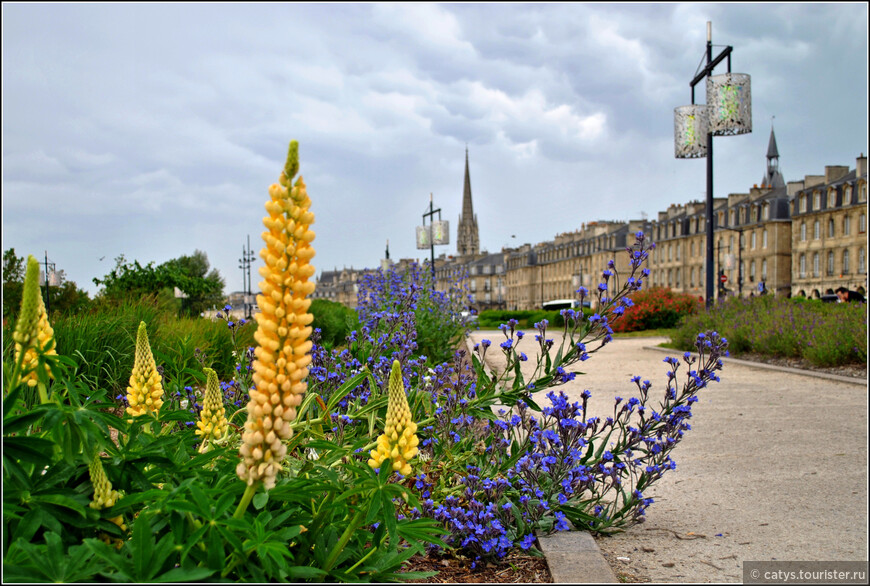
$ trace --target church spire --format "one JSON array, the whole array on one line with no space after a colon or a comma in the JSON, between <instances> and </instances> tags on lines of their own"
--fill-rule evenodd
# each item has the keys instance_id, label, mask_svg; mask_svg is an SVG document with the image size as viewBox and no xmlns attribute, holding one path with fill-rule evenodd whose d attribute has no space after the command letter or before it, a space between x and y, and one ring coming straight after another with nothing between
<instances>
[{"instance_id":1,"label":"church spire","mask_svg":"<svg viewBox=\"0 0 870 586\"><path fill-rule=\"evenodd\" d=\"M479 253L479 239L477 219L473 211L470 177L468 149L466 145L466 155L464 185L463 196L462 213L459 218L459 222L457 232L457 252L459 256L471 255L475 255Z\"/></svg>"},{"instance_id":2,"label":"church spire","mask_svg":"<svg viewBox=\"0 0 870 586\"><path fill-rule=\"evenodd\" d=\"M785 181L779 169L779 155L773 125L771 123L771 131L767 155L767 169L764 177L762 181L762 187L774 188L785 187Z\"/></svg>"}]
</instances>

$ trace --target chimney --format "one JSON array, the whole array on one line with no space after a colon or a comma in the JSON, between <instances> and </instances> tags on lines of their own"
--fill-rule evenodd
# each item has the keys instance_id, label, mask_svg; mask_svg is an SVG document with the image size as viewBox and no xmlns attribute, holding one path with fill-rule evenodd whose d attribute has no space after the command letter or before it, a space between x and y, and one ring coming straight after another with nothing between
<instances>
[{"instance_id":1,"label":"chimney","mask_svg":"<svg viewBox=\"0 0 870 586\"><path fill-rule=\"evenodd\" d=\"M856 159L856 177L860 177L867 174L867 157L862 154Z\"/></svg>"},{"instance_id":2,"label":"chimney","mask_svg":"<svg viewBox=\"0 0 870 586\"><path fill-rule=\"evenodd\" d=\"M804 188L807 189L814 186L824 183L825 176L819 175L805 175L804 184Z\"/></svg>"},{"instance_id":3,"label":"chimney","mask_svg":"<svg viewBox=\"0 0 870 586\"><path fill-rule=\"evenodd\" d=\"M849 166L825 166L825 183L829 184L836 181L846 175L849 171Z\"/></svg>"},{"instance_id":4,"label":"chimney","mask_svg":"<svg viewBox=\"0 0 870 586\"><path fill-rule=\"evenodd\" d=\"M792 198L797 192L804 189L804 181L791 181L787 183L787 195Z\"/></svg>"}]
</instances>

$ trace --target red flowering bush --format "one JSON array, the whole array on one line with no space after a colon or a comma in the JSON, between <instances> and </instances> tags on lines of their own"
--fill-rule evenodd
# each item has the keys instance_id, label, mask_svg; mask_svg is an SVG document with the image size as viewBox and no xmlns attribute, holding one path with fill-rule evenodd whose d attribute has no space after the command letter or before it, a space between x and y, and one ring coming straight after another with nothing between
<instances>
[{"instance_id":1,"label":"red flowering bush","mask_svg":"<svg viewBox=\"0 0 870 586\"><path fill-rule=\"evenodd\" d=\"M637 292L632 295L633 306L626 308L623 316L612 324L613 332L628 332L664 328L673 328L679 325L682 318L695 313L703 308L703 300L688 294L676 293L666 288L655 287Z\"/></svg>"}]
</instances>

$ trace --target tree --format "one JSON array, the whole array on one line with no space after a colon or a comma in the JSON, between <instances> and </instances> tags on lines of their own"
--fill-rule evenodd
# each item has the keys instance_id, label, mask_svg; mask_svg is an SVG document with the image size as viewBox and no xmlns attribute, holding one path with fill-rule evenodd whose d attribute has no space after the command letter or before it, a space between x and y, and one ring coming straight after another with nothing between
<instances>
[{"instance_id":1,"label":"tree","mask_svg":"<svg viewBox=\"0 0 870 586\"><path fill-rule=\"evenodd\" d=\"M25 265L23 256L18 258L13 247L3 252L3 263L2 267L3 277L3 315L4 323L13 318L18 312L20 308L23 283L25 271Z\"/></svg>"},{"instance_id":2,"label":"tree","mask_svg":"<svg viewBox=\"0 0 870 586\"><path fill-rule=\"evenodd\" d=\"M186 255L168 261L155 267L153 262L143 265L136 261L129 263L123 255L117 256L115 268L101 279L94 278L94 283L104 287L102 294L108 301L159 293L170 294L177 288L184 294L181 304L181 313L188 315L197 315L206 309L223 303L224 280L216 269L209 270L207 255L196 249L192 255Z\"/></svg>"},{"instance_id":3,"label":"tree","mask_svg":"<svg viewBox=\"0 0 870 586\"><path fill-rule=\"evenodd\" d=\"M20 309L21 299L25 270L25 259L16 255L13 247L3 252L3 312L4 322L13 320ZM90 299L87 292L78 288L75 283L66 279L63 271L58 271L59 282L57 286L51 285L42 287L43 295L49 295L49 302L48 307L53 315L58 312L63 313L75 312L87 308L90 304Z\"/></svg>"}]
</instances>

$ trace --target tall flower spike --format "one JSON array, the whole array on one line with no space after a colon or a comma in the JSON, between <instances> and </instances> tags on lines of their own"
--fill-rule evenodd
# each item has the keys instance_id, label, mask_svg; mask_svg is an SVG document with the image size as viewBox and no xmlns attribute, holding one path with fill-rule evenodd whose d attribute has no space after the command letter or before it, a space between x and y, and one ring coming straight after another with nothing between
<instances>
[{"instance_id":1,"label":"tall flower spike","mask_svg":"<svg viewBox=\"0 0 870 586\"><path fill-rule=\"evenodd\" d=\"M13 337L15 344L15 359L17 364L19 356L24 352L22 367L26 373L23 378L31 388L38 384L38 352L48 355L56 355L54 333L50 325L38 284L39 272L39 262L32 256L28 256L28 263L22 295L22 301L20 315ZM52 375L46 364L45 368L50 378Z\"/></svg>"},{"instance_id":2,"label":"tall flower spike","mask_svg":"<svg viewBox=\"0 0 870 586\"><path fill-rule=\"evenodd\" d=\"M100 509L112 507L121 498L121 494L117 491L112 489L112 486L106 475L101 461L99 457L95 457L89 465L89 472L94 491L93 501L88 505L94 509ZM127 526L123 523L123 517L119 516L109 520L125 531Z\"/></svg>"},{"instance_id":3,"label":"tall flower spike","mask_svg":"<svg viewBox=\"0 0 870 586\"><path fill-rule=\"evenodd\" d=\"M129 405L126 410L129 415L136 416L152 413L157 414L163 403L163 390L161 378L151 351L145 321L139 324L136 343L134 365L127 390L127 397Z\"/></svg>"},{"instance_id":4,"label":"tall flower spike","mask_svg":"<svg viewBox=\"0 0 870 586\"><path fill-rule=\"evenodd\" d=\"M237 474L251 486L261 480L268 491L273 487L287 449L283 442L292 436L290 425L305 392L312 343L309 339L313 317L308 311L311 301L308 297L316 285L308 280L316 272L310 261L315 252L311 244L316 234L309 229L315 218L309 210L311 202L301 175L291 189L291 181L298 168L298 142L291 141L286 164L278 183L269 187L270 200L264 205L268 214L262 221L267 230L261 233L266 245L259 253L266 265L259 270L262 279L257 302L261 312L254 315L259 326L255 334L256 343L253 382L240 452L242 459L237 468Z\"/></svg>"},{"instance_id":5,"label":"tall flower spike","mask_svg":"<svg viewBox=\"0 0 870 586\"><path fill-rule=\"evenodd\" d=\"M203 440L202 447L206 448L209 440L219 440L223 438L228 428L219 382L216 372L210 368L204 368L207 378L206 390L199 422L195 422L198 428L195 433Z\"/></svg>"},{"instance_id":6,"label":"tall flower spike","mask_svg":"<svg viewBox=\"0 0 870 586\"><path fill-rule=\"evenodd\" d=\"M418 452L419 439L416 434L417 426L411 419L411 414L403 384L401 366L398 360L394 360L389 381L388 392L388 406L384 433L377 439L377 448L371 451L371 459L367 462L371 468L380 468L384 461L389 459L392 464L392 469L405 476L410 475L412 470L409 462Z\"/></svg>"}]
</instances>

